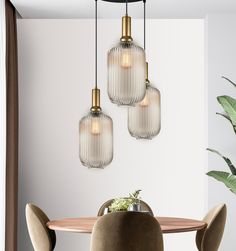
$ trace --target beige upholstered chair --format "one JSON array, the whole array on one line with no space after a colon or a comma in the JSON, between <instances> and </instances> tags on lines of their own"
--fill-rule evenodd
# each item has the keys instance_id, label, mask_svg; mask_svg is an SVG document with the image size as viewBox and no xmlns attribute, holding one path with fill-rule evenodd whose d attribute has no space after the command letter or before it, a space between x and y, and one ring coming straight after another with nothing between
<instances>
[{"instance_id":1,"label":"beige upholstered chair","mask_svg":"<svg viewBox=\"0 0 236 251\"><path fill-rule=\"evenodd\" d=\"M93 229L91 241L91 247L90 251L163 251L163 238L161 229L159 224L157 220L152 216L146 213L136 212L118 212L114 213L111 213L101 217L95 224Z\"/></svg>"},{"instance_id":2,"label":"beige upholstered chair","mask_svg":"<svg viewBox=\"0 0 236 251\"><path fill-rule=\"evenodd\" d=\"M46 224L49 220L48 218L42 210L36 206L32 204L27 204L26 207L26 219L28 230L31 240L33 246L35 251L52 251L55 247L56 241L56 237L55 232L47 228Z\"/></svg>"},{"instance_id":3,"label":"beige upholstered chair","mask_svg":"<svg viewBox=\"0 0 236 251\"><path fill-rule=\"evenodd\" d=\"M227 211L226 205L222 204L210 210L203 220L207 223L207 227L203 229L198 231L196 237L196 244L199 251L217 251L220 245L221 240L223 235L226 219Z\"/></svg>"},{"instance_id":4,"label":"beige upholstered chair","mask_svg":"<svg viewBox=\"0 0 236 251\"><path fill-rule=\"evenodd\" d=\"M98 212L97 216L102 216L104 215L104 211L106 207L107 209L112 203L114 199L109 199L111 200L106 201L100 208ZM141 208L143 211L147 211L153 216L154 216L153 212L150 206L145 202L141 200L140 203L141 201Z\"/></svg>"}]
</instances>

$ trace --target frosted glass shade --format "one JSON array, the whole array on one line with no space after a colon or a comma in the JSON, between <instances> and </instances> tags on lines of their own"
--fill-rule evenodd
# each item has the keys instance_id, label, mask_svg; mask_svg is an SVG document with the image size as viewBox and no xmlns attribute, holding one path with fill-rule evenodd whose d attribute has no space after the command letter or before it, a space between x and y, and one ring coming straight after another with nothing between
<instances>
[{"instance_id":1,"label":"frosted glass shade","mask_svg":"<svg viewBox=\"0 0 236 251\"><path fill-rule=\"evenodd\" d=\"M130 135L138 139L151 139L157 135L160 131L161 127L161 114L160 91L149 84L147 84L146 94L143 100L134 107L130 107L128 110L128 128Z\"/></svg>"},{"instance_id":2,"label":"frosted glass shade","mask_svg":"<svg viewBox=\"0 0 236 251\"><path fill-rule=\"evenodd\" d=\"M145 80L146 64L145 53L143 49L132 42L120 42L117 47L111 49L108 54L108 93L110 100L114 103L118 105L122 105L131 106L139 102L144 98L146 89Z\"/></svg>"},{"instance_id":3,"label":"frosted glass shade","mask_svg":"<svg viewBox=\"0 0 236 251\"><path fill-rule=\"evenodd\" d=\"M79 135L80 133L79 142L79 151L80 159L83 165L92 168L103 168L109 164L110 164L113 158L113 124L112 119L108 116L101 112L90 112L87 116L83 117L80 121L79 128Z\"/></svg>"}]
</instances>

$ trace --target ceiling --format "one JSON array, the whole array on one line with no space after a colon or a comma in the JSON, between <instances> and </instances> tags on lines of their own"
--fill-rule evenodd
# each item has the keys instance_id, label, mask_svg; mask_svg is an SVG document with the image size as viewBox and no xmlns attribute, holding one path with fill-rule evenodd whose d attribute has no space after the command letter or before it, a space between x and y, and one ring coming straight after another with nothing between
<instances>
[{"instance_id":1,"label":"ceiling","mask_svg":"<svg viewBox=\"0 0 236 251\"><path fill-rule=\"evenodd\" d=\"M147 14L148 18L201 18L205 17L207 13L224 12L236 12L236 0L147 0ZM42 19L53 18L57 19L72 18L94 18L94 0L11 0L11 1L17 9L20 14L23 18L37 18ZM99 1L98 4L99 18L118 18L125 12L125 6L124 4ZM138 18L143 16L142 2L135 3L130 3L129 8L129 12L131 16Z\"/></svg>"}]
</instances>

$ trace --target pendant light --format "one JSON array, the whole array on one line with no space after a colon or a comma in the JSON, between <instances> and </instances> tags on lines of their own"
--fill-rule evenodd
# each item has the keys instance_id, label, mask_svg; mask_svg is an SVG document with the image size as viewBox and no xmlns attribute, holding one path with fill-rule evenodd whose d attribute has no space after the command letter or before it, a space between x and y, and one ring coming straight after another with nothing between
<instances>
[{"instance_id":1,"label":"pendant light","mask_svg":"<svg viewBox=\"0 0 236 251\"><path fill-rule=\"evenodd\" d=\"M161 98L159 90L150 84L148 73L148 63L146 63L146 94L143 100L134 107L130 107L128 110L128 128L130 135L138 139L151 139L160 133L161 125L161 106L160 102ZM143 0L144 4L144 51L146 48L146 0Z\"/></svg>"},{"instance_id":2,"label":"pendant light","mask_svg":"<svg viewBox=\"0 0 236 251\"><path fill-rule=\"evenodd\" d=\"M80 120L79 127L79 151L80 159L83 165L92 168L103 168L109 164L110 164L113 158L113 123L111 118L107 115L103 113L100 104L100 91L97 86L97 17L97 0L95 0L95 87L92 91L92 106L88 115L84 117Z\"/></svg>"},{"instance_id":3,"label":"pendant light","mask_svg":"<svg viewBox=\"0 0 236 251\"><path fill-rule=\"evenodd\" d=\"M135 44L131 36L131 18L128 14L128 1L131 0L126 0L126 15L122 19L122 36L118 45L110 50L108 53L108 94L111 101L112 102L118 105L122 105L131 106L139 102L144 98L146 89L145 84L145 61L146 63L145 51L140 47Z\"/></svg>"}]
</instances>

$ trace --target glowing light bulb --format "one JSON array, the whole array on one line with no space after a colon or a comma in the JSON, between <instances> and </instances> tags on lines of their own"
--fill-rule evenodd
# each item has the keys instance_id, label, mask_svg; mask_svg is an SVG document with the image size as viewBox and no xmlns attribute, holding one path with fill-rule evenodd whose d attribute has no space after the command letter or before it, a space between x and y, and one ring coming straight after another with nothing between
<instances>
[{"instance_id":1,"label":"glowing light bulb","mask_svg":"<svg viewBox=\"0 0 236 251\"><path fill-rule=\"evenodd\" d=\"M124 49L121 55L121 66L124 68L130 68L132 64L131 61L132 61L131 59L131 55L129 50L125 49L125 51Z\"/></svg>"},{"instance_id":2,"label":"glowing light bulb","mask_svg":"<svg viewBox=\"0 0 236 251\"><path fill-rule=\"evenodd\" d=\"M144 98L139 104L141 107L147 107L149 104L149 100L147 94L146 94Z\"/></svg>"},{"instance_id":3,"label":"glowing light bulb","mask_svg":"<svg viewBox=\"0 0 236 251\"><path fill-rule=\"evenodd\" d=\"M92 121L91 129L91 133L94 135L96 135L100 134L101 130L99 120L96 118L95 117Z\"/></svg>"}]
</instances>

